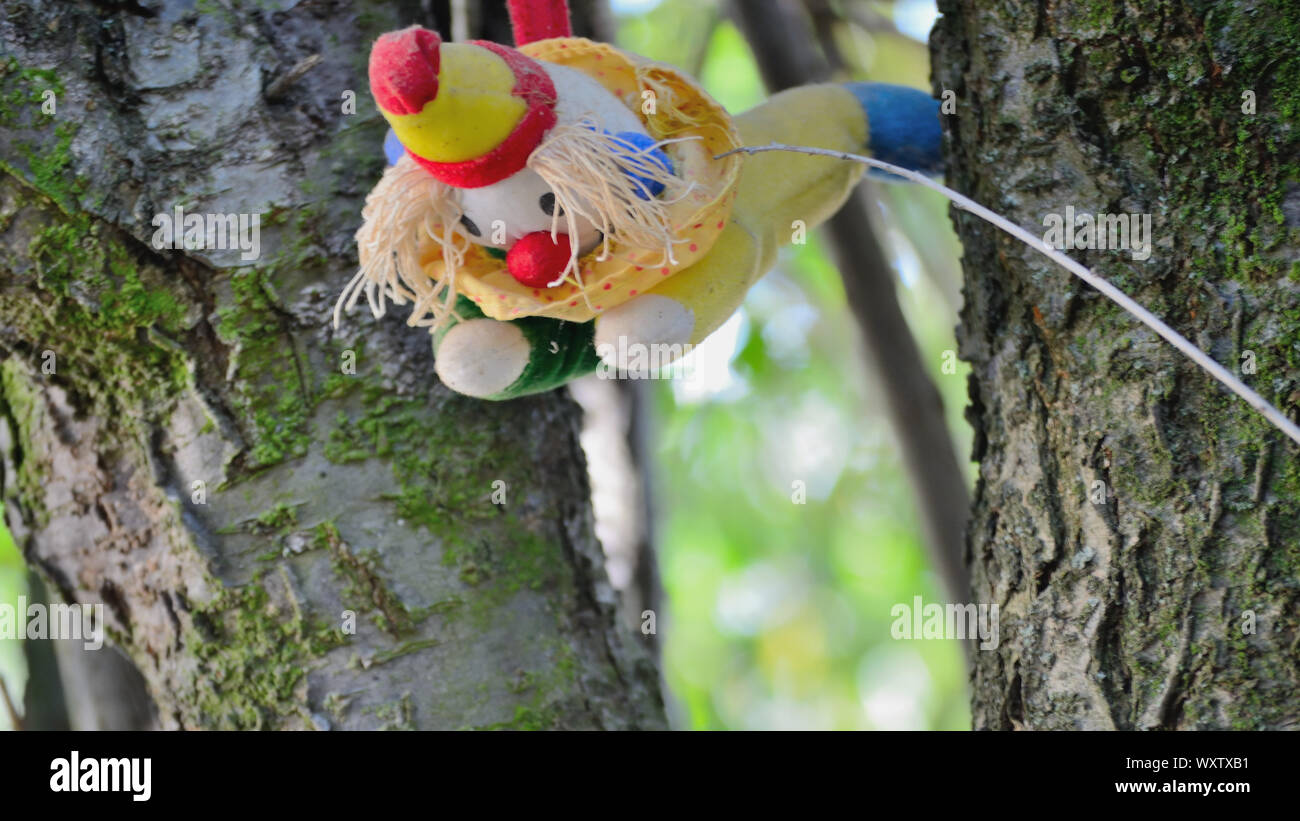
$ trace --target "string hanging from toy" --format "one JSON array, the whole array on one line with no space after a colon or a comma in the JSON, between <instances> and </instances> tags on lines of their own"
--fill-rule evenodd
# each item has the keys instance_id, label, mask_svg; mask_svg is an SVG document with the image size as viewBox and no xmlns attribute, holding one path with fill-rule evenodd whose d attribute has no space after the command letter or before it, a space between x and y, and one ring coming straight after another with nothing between
<instances>
[{"instance_id":1,"label":"string hanging from toy","mask_svg":"<svg viewBox=\"0 0 1300 821\"><path fill-rule=\"evenodd\" d=\"M508 0L508 9L516 47L539 40L572 36L567 0Z\"/></svg>"},{"instance_id":2,"label":"string hanging from toy","mask_svg":"<svg viewBox=\"0 0 1300 821\"><path fill-rule=\"evenodd\" d=\"M1300 427L1280 410L1242 382L1211 357L1118 288L1086 267L1049 245L1045 241L986 207L922 174L871 157L826 149L773 143L765 146L745 146L714 156L717 160L736 153L752 154L770 151L783 151L830 157L859 163L882 170L937 191L959 208L975 215L1042 253L1100 292L1154 331L1253 407L1271 423L1295 442L1300 444Z\"/></svg>"}]
</instances>

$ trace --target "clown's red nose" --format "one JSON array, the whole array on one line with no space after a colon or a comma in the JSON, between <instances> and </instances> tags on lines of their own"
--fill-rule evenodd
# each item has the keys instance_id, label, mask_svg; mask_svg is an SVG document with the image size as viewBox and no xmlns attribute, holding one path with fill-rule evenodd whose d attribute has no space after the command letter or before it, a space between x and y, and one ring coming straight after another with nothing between
<instances>
[{"instance_id":1,"label":"clown's red nose","mask_svg":"<svg viewBox=\"0 0 1300 821\"><path fill-rule=\"evenodd\" d=\"M538 231L524 235L508 251L506 259L508 271L520 283L530 287L541 288L558 279L569 262L571 251L569 236L558 233L554 242L549 231Z\"/></svg>"},{"instance_id":2,"label":"clown's red nose","mask_svg":"<svg viewBox=\"0 0 1300 821\"><path fill-rule=\"evenodd\" d=\"M369 79L372 91L380 107L391 114L405 115L419 112L425 104L437 96L440 62L440 37L434 32L415 25L404 30L383 34L372 47L369 64Z\"/></svg>"}]
</instances>

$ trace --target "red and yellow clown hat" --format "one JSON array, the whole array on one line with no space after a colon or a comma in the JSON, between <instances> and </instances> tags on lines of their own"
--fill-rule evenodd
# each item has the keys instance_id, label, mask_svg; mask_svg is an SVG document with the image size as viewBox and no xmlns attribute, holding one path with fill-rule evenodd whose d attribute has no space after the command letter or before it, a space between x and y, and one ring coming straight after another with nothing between
<instances>
[{"instance_id":1,"label":"red and yellow clown hat","mask_svg":"<svg viewBox=\"0 0 1300 821\"><path fill-rule=\"evenodd\" d=\"M378 105L407 152L437 179L456 188L475 188L492 184L518 172L556 120L556 91L547 73L535 60L514 49L486 41L444 44L435 32L414 26L381 36L372 49L369 65L370 87Z\"/></svg>"}]
</instances>

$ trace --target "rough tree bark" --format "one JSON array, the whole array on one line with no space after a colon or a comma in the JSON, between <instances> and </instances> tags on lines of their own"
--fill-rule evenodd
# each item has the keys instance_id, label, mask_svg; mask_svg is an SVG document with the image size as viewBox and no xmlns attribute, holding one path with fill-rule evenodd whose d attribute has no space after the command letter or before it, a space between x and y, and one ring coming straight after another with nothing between
<instances>
[{"instance_id":1,"label":"rough tree bark","mask_svg":"<svg viewBox=\"0 0 1300 821\"><path fill-rule=\"evenodd\" d=\"M959 332L962 356L973 364L968 415L975 428L980 475L967 541L976 599L1001 605L1001 647L975 654L973 710L977 728L1295 728L1300 722L1300 613L1300 453L1258 415L1117 308L1033 251L965 214L954 217L965 247L966 303ZM1145 263L1122 251L1073 251L1230 368L1240 363L1247 382L1293 417L1300 406L1300 171L1295 130L1300 114L1300 13L1293 2L1069 2L948 0L932 41L935 93L955 92L956 113L948 119L950 184L1035 231L1071 204L1079 213L1150 214L1155 246Z\"/></svg>"},{"instance_id":2,"label":"rough tree bark","mask_svg":"<svg viewBox=\"0 0 1300 821\"><path fill-rule=\"evenodd\" d=\"M428 335L391 316L378 322L358 310L334 333L328 320L334 297L356 267L353 238L363 197L381 172L383 127L365 86L368 44L381 32L424 19L420 2L27 2L6 3L0 31L0 344L4 355L0 418L9 431L2 475L7 521L30 561L66 601L104 602L109 635L137 664L158 704L161 726L263 728L502 727L628 728L665 726L656 672L633 634L614 625L614 602L592 527L576 407L564 391L499 405L461 398L436 383ZM242 261L239 250L155 250L153 216L178 206L197 214L261 214L261 257ZM505 17L496 11L476 16L486 33L501 35ZM356 613L356 635L343 631L345 610ZM356 114L341 113L355 91Z\"/></svg>"}]
</instances>

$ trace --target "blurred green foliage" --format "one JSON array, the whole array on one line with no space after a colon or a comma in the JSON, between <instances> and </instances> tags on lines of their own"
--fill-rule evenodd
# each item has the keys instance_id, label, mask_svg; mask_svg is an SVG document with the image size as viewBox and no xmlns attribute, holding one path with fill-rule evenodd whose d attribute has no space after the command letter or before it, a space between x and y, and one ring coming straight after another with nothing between
<instances>
[{"instance_id":1,"label":"blurred green foliage","mask_svg":"<svg viewBox=\"0 0 1300 821\"><path fill-rule=\"evenodd\" d=\"M689 379L656 383L661 566L667 598L658 625L677 726L687 728L967 729L970 724L964 660L957 642L893 640L891 608L920 594L927 603L945 600L924 555L915 503L837 273L814 233L807 244L784 249L777 268L753 289L739 315L695 351ZM946 405L959 456L969 454L970 430L962 419L967 368L953 353L960 271L945 201L929 192L878 184L883 214L878 231L900 274L899 298ZM710 3L669 0L620 19L619 45L696 72L708 90L735 113L764 99L763 86L746 42ZM835 34L840 51L853 66L852 78L904 83L928 90L928 53L924 44L895 33L867 32L844 25ZM807 503L794 502L802 482Z\"/></svg>"},{"instance_id":2,"label":"blurred green foliage","mask_svg":"<svg viewBox=\"0 0 1300 821\"><path fill-rule=\"evenodd\" d=\"M7 605L16 608L18 604L18 597L25 594L27 590L25 563L4 523L4 507L0 501L0 606ZM20 709L26 682L26 667L21 640L0 637L0 677L16 707ZM0 708L0 730L10 729L8 714Z\"/></svg>"}]
</instances>

